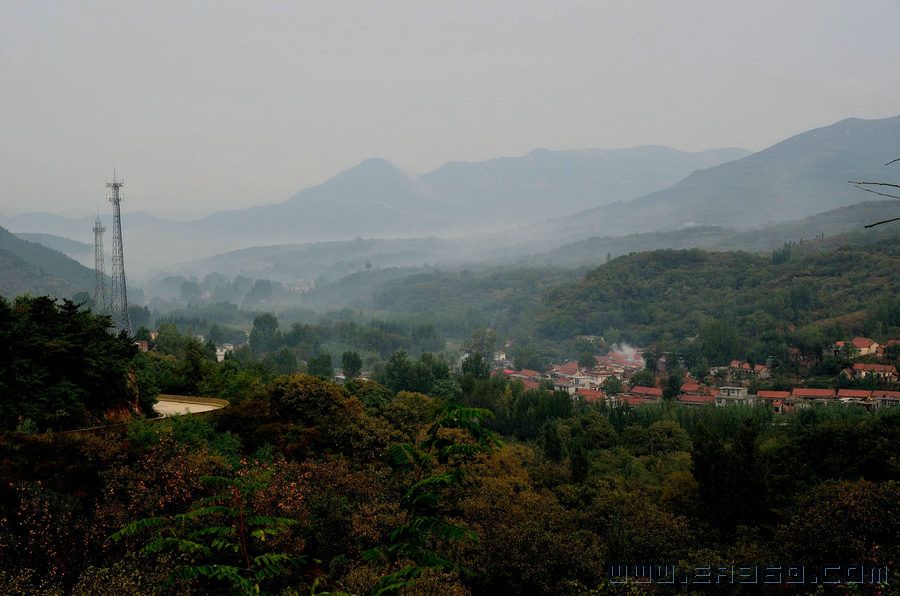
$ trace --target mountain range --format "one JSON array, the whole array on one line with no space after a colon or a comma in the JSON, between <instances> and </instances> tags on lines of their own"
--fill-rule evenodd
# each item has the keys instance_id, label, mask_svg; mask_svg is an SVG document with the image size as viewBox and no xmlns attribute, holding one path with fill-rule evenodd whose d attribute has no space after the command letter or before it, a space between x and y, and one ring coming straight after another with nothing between
<instances>
[{"instance_id":1,"label":"mountain range","mask_svg":"<svg viewBox=\"0 0 900 596\"><path fill-rule=\"evenodd\" d=\"M168 221L143 213L123 213L125 252L132 272L142 273L192 257L201 257L255 245L342 240L357 238L408 238L414 236L450 236L488 230L496 230L643 194L669 186L696 170L745 156L747 150L727 148L692 153L663 147L650 146L625 149L556 151L536 150L524 156L475 162L453 162L420 177L409 176L387 160L373 157L348 169L322 184L303 190L284 202L216 213L188 222ZM71 219L52 214L30 213L0 219L0 223L17 232L51 234L83 241L91 240L92 217ZM112 223L105 217L108 230Z\"/></svg>"},{"instance_id":2,"label":"mountain range","mask_svg":"<svg viewBox=\"0 0 900 596\"><path fill-rule=\"evenodd\" d=\"M386 160L374 157L346 170L322 184L303 190L284 202L216 213L193 221L172 222L143 213L124 213L125 256L130 275L144 276L156 270L171 270L176 263L213 264L203 259L219 254L222 267L230 259L241 259L251 271L283 276L351 270L367 260L383 260L399 266L451 260L508 259L550 251L581 240L681 231L685 239L702 235L721 237L797 220L878 197L855 189L846 182L852 179L889 180L893 170L882 165L900 154L900 116L875 120L850 119L796 135L754 154L740 149L719 149L695 153L654 146L609 150L533 151L525 156L473 162L452 162L421 176L409 176ZM26 214L0 219L0 223L17 232L50 234L89 242L93 217L71 219L49 214ZM343 246L321 242L349 241L358 238L379 239ZM646 237L627 242L645 244Z\"/></svg>"},{"instance_id":3,"label":"mountain range","mask_svg":"<svg viewBox=\"0 0 900 596\"><path fill-rule=\"evenodd\" d=\"M507 239L526 238L529 244L551 248L561 236L572 240L595 236L610 236L704 225L746 229L802 218L839 207L879 197L861 191L848 184L849 180L885 180L897 173L883 165L900 154L900 116L890 118L871 120L853 118L796 135L749 156L713 167L696 171L674 185L632 200L619 202L540 222L499 235Z\"/></svg>"},{"instance_id":4,"label":"mountain range","mask_svg":"<svg viewBox=\"0 0 900 596\"><path fill-rule=\"evenodd\" d=\"M420 267L424 265L447 268L511 265L516 267L539 266L573 267L596 266L610 256L668 248L701 248L709 250L740 250L754 252L768 252L790 242L799 243L827 237L831 242L867 242L897 235L897 227L891 226L870 230L863 228L866 224L900 214L900 205L895 200L862 201L850 206L837 208L802 219L745 230L716 226L701 226L623 235L599 236L562 243L553 249L538 251L528 243L499 247L463 239L419 238L399 239L367 239L245 248L181 264L168 271L187 276L201 276L214 272L233 277L241 275L253 278L265 278L287 283L300 279L330 281L371 268L379 269Z\"/></svg>"},{"instance_id":5,"label":"mountain range","mask_svg":"<svg viewBox=\"0 0 900 596\"><path fill-rule=\"evenodd\" d=\"M746 156L747 150L730 148L690 153L664 147L648 146L625 149L552 151L535 150L525 156L474 162L453 162L420 177L410 177L385 159L371 158L341 173L321 185L304 190L283 203L218 213L191 223L192 228L202 232L220 234L248 234L278 241L305 239L315 241L367 237L408 237L414 235L456 235L517 225L641 195L677 182L693 171Z\"/></svg>"}]
</instances>

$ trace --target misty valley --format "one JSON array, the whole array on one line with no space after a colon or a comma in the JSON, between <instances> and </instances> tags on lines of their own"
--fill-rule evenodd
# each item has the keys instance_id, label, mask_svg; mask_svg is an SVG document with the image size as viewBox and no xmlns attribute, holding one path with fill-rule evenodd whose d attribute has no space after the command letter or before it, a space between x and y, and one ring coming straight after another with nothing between
<instances>
[{"instance_id":1,"label":"misty valley","mask_svg":"<svg viewBox=\"0 0 900 596\"><path fill-rule=\"evenodd\" d=\"M0 3L0 423L0 595L415 595L900 594L895 575L900 561L900 116L896 115L897 3L839 1L518 3L486 0L478 3Z\"/></svg>"}]
</instances>

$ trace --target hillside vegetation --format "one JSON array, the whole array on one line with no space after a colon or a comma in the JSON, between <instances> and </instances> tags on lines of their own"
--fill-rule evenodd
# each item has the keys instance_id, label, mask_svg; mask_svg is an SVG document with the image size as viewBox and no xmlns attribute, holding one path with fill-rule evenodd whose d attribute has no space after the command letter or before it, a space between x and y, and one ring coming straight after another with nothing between
<instances>
[{"instance_id":1,"label":"hillside vegetation","mask_svg":"<svg viewBox=\"0 0 900 596\"><path fill-rule=\"evenodd\" d=\"M556 249L531 255L528 260L533 263L545 263L560 266L596 265L608 256L619 256L635 252L664 249L678 249L701 248L709 250L737 250L753 252L765 252L780 248L787 242L806 243L805 249L826 248L832 249L848 243L863 244L896 236L898 230L890 226L865 230L865 225L900 214L900 205L895 201L866 201L849 206L837 208L799 220L765 226L749 231L739 231L732 228L716 226L694 226L676 230L613 236L594 237L566 244Z\"/></svg>"},{"instance_id":2,"label":"hillside vegetation","mask_svg":"<svg viewBox=\"0 0 900 596\"><path fill-rule=\"evenodd\" d=\"M10 297L25 293L36 294L50 294L61 297L72 296L75 292L91 289L94 284L94 272L61 253L42 245L19 238L0 226L0 295Z\"/></svg>"},{"instance_id":3,"label":"hillside vegetation","mask_svg":"<svg viewBox=\"0 0 900 596\"><path fill-rule=\"evenodd\" d=\"M802 336L818 344L824 343L831 328L838 337L848 331L882 335L900 332L900 239L894 238L875 244L845 247L833 251L804 254L790 246L769 257L739 252L714 253L697 250L662 250L620 257L588 273L582 280L557 287L544 296L533 324L536 335L547 340L558 340L581 334L613 334L642 345L658 341L691 342L699 333L703 344L705 331L729 338L728 347L715 354L720 359L745 356L757 344L790 335L802 344ZM759 356L764 359L773 346L758 346Z\"/></svg>"}]
</instances>

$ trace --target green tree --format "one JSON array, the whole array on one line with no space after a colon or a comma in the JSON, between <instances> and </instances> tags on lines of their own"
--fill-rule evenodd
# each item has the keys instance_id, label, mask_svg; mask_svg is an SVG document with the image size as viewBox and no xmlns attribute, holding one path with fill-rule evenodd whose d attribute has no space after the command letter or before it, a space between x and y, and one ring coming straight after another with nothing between
<instances>
[{"instance_id":1,"label":"green tree","mask_svg":"<svg viewBox=\"0 0 900 596\"><path fill-rule=\"evenodd\" d=\"M183 351L183 357L179 360L175 371L184 382L183 393L196 395L201 385L208 376L212 374L213 364L209 359L204 347L198 340L191 338L186 341Z\"/></svg>"},{"instance_id":2,"label":"green tree","mask_svg":"<svg viewBox=\"0 0 900 596\"><path fill-rule=\"evenodd\" d=\"M374 595L391 593L413 586L426 570L459 571L462 567L453 557L452 543L462 541L474 541L479 538L474 531L442 515L439 509L445 489L461 484L465 473L464 462L480 452L488 451L501 444L496 436L484 426L484 421L492 415L490 411L451 405L437 415L425 434L425 438L417 444L403 443L391 445L387 453L390 463L396 470L405 472L411 481L401 500L406 519L389 533L387 543L365 552L363 558L372 563L382 562L386 573L372 591Z\"/></svg>"},{"instance_id":3,"label":"green tree","mask_svg":"<svg viewBox=\"0 0 900 596\"><path fill-rule=\"evenodd\" d=\"M677 369L670 372L663 388L663 399L668 400L675 400L681 393L681 388L683 384L683 375L680 369Z\"/></svg>"},{"instance_id":4,"label":"green tree","mask_svg":"<svg viewBox=\"0 0 900 596\"><path fill-rule=\"evenodd\" d=\"M167 322L168 323L161 323L158 332L155 342L155 349L160 353L174 356L178 358L183 357L185 348L189 338L183 335L175 324Z\"/></svg>"},{"instance_id":5,"label":"green tree","mask_svg":"<svg viewBox=\"0 0 900 596\"><path fill-rule=\"evenodd\" d=\"M268 312L254 317L253 326L249 338L249 345L252 351L257 354L264 354L275 350L279 348L282 342L282 338L278 329L279 325L276 317Z\"/></svg>"},{"instance_id":6,"label":"green tree","mask_svg":"<svg viewBox=\"0 0 900 596\"><path fill-rule=\"evenodd\" d=\"M603 391L609 395L615 395L623 391L623 386L622 382L618 377L612 376L607 376L603 381L601 385Z\"/></svg>"},{"instance_id":7,"label":"green tree","mask_svg":"<svg viewBox=\"0 0 900 596\"><path fill-rule=\"evenodd\" d=\"M702 354L710 363L723 364L740 355L740 343L737 332L731 324L720 320L711 320L702 324L700 328L700 342Z\"/></svg>"},{"instance_id":8,"label":"green tree","mask_svg":"<svg viewBox=\"0 0 900 596\"><path fill-rule=\"evenodd\" d=\"M490 377L491 367L489 361L480 353L470 353L463 361L461 367L461 371L464 376L469 375L476 379L486 379Z\"/></svg>"},{"instance_id":9,"label":"green tree","mask_svg":"<svg viewBox=\"0 0 900 596\"><path fill-rule=\"evenodd\" d=\"M307 373L310 375L325 379L331 379L334 375L331 353L324 352L309 359L307 363Z\"/></svg>"},{"instance_id":10,"label":"green tree","mask_svg":"<svg viewBox=\"0 0 900 596\"><path fill-rule=\"evenodd\" d=\"M632 386L655 386L656 379L654 373L648 369L643 369L636 372L630 379Z\"/></svg>"},{"instance_id":11,"label":"green tree","mask_svg":"<svg viewBox=\"0 0 900 596\"><path fill-rule=\"evenodd\" d=\"M393 391L400 391L408 388L410 384L412 366L409 358L405 351L398 351L393 353L387 361L382 376L383 384Z\"/></svg>"},{"instance_id":12,"label":"green tree","mask_svg":"<svg viewBox=\"0 0 900 596\"><path fill-rule=\"evenodd\" d=\"M225 587L232 593L245 594L259 594L262 588L278 585L278 579L289 577L308 562L308 557L270 550L272 541L288 533L298 522L294 519L260 514L253 507L254 496L268 485L270 474L259 470L251 470L234 478L216 477L203 477L204 482L219 492L198 501L185 513L167 517L149 517L132 522L111 536L112 541L118 542L129 537L150 534L141 551L146 554L178 552L190 559L189 563L179 565L170 576L171 585L178 581L203 586L202 581Z\"/></svg>"},{"instance_id":13,"label":"green tree","mask_svg":"<svg viewBox=\"0 0 900 596\"><path fill-rule=\"evenodd\" d=\"M582 352L579 356L578 361L579 367L589 369L593 368L596 364L593 352Z\"/></svg>"},{"instance_id":14,"label":"green tree","mask_svg":"<svg viewBox=\"0 0 900 596\"><path fill-rule=\"evenodd\" d=\"M347 351L342 354L342 369L346 379L353 379L359 376L362 368L362 360L358 353L353 351Z\"/></svg>"},{"instance_id":15,"label":"green tree","mask_svg":"<svg viewBox=\"0 0 900 596\"><path fill-rule=\"evenodd\" d=\"M287 348L283 348L275 352L267 354L263 360L263 365L269 369L272 375L288 375L296 373L299 368L297 357L291 349Z\"/></svg>"},{"instance_id":16,"label":"green tree","mask_svg":"<svg viewBox=\"0 0 900 596\"><path fill-rule=\"evenodd\" d=\"M471 336L464 346L465 351L471 354L481 354L487 360L492 359L497 339L497 335L494 330L483 328L478 328L472 332Z\"/></svg>"},{"instance_id":17,"label":"green tree","mask_svg":"<svg viewBox=\"0 0 900 596\"><path fill-rule=\"evenodd\" d=\"M583 430L577 425L573 430L569 438L567 449L569 460L569 469L573 482L580 483L586 479L589 469L589 463L588 452Z\"/></svg>"},{"instance_id":18,"label":"green tree","mask_svg":"<svg viewBox=\"0 0 900 596\"><path fill-rule=\"evenodd\" d=\"M29 419L41 429L62 429L101 423L108 410L127 410L140 396L140 385L136 386L131 379L137 349L127 334L113 335L109 333L110 319L79 308L77 304L67 300L59 303L48 297L20 297L11 303L0 297L0 429L13 430L23 419ZM138 383L145 382L145 378L137 378Z\"/></svg>"}]
</instances>

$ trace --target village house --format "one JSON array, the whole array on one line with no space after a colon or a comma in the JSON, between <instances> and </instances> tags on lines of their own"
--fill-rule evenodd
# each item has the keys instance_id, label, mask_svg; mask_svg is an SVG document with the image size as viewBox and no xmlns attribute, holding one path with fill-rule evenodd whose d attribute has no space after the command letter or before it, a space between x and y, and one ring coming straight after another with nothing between
<instances>
[{"instance_id":1,"label":"village house","mask_svg":"<svg viewBox=\"0 0 900 596\"><path fill-rule=\"evenodd\" d=\"M856 379L863 379L873 377L882 382L897 382L898 378L898 372L896 366L884 364L854 363L850 371L851 376Z\"/></svg>"},{"instance_id":2,"label":"village house","mask_svg":"<svg viewBox=\"0 0 900 596\"><path fill-rule=\"evenodd\" d=\"M607 399L605 394L602 390L584 388L580 388L575 391L575 396L588 403L597 403Z\"/></svg>"},{"instance_id":3,"label":"village house","mask_svg":"<svg viewBox=\"0 0 900 596\"><path fill-rule=\"evenodd\" d=\"M677 397L678 403L688 406L699 406L716 405L716 396L712 395L694 394L687 394L683 393Z\"/></svg>"},{"instance_id":4,"label":"village house","mask_svg":"<svg viewBox=\"0 0 900 596\"><path fill-rule=\"evenodd\" d=\"M563 391L572 395L576 393L577 387L571 379L567 378L559 378L554 381L554 391Z\"/></svg>"},{"instance_id":5,"label":"village house","mask_svg":"<svg viewBox=\"0 0 900 596\"><path fill-rule=\"evenodd\" d=\"M743 387L727 386L719 387L719 391L716 397L716 405L722 406L740 403L752 404L755 403L755 398L749 394L748 389Z\"/></svg>"},{"instance_id":6,"label":"village house","mask_svg":"<svg viewBox=\"0 0 900 596\"><path fill-rule=\"evenodd\" d=\"M570 377L579 373L580 369L579 364L574 361L569 361L565 363L557 365L555 365L551 368L551 374L558 376L568 376Z\"/></svg>"},{"instance_id":7,"label":"village house","mask_svg":"<svg viewBox=\"0 0 900 596\"><path fill-rule=\"evenodd\" d=\"M626 394L629 395L651 400L658 400L662 398L662 389L654 387L638 386L633 386Z\"/></svg>"},{"instance_id":8,"label":"village house","mask_svg":"<svg viewBox=\"0 0 900 596\"><path fill-rule=\"evenodd\" d=\"M796 400L827 402L833 401L836 397L836 393L834 389L814 388L794 388L791 393L791 397Z\"/></svg>"},{"instance_id":9,"label":"village house","mask_svg":"<svg viewBox=\"0 0 900 596\"><path fill-rule=\"evenodd\" d=\"M776 414L781 414L786 412L792 410L792 404L790 401L790 391L762 390L757 392L756 397L759 402L767 404L771 406Z\"/></svg>"},{"instance_id":10,"label":"village house","mask_svg":"<svg viewBox=\"0 0 900 596\"><path fill-rule=\"evenodd\" d=\"M693 382L684 382L681 387L681 395L703 395L706 393L703 388L699 383Z\"/></svg>"},{"instance_id":11,"label":"village house","mask_svg":"<svg viewBox=\"0 0 900 596\"><path fill-rule=\"evenodd\" d=\"M760 390L755 394L758 399L769 401L780 400L785 400L791 397L791 391Z\"/></svg>"},{"instance_id":12,"label":"village house","mask_svg":"<svg viewBox=\"0 0 900 596\"><path fill-rule=\"evenodd\" d=\"M657 400L628 394L620 394L615 397L614 404L621 405L636 406L648 404L656 402Z\"/></svg>"},{"instance_id":13,"label":"village house","mask_svg":"<svg viewBox=\"0 0 900 596\"><path fill-rule=\"evenodd\" d=\"M876 409L877 404L872 398L872 390L842 388L838 390L836 396L839 402L844 405L860 405L868 409Z\"/></svg>"},{"instance_id":14,"label":"village house","mask_svg":"<svg viewBox=\"0 0 900 596\"><path fill-rule=\"evenodd\" d=\"M624 369L637 370L644 368L643 352L640 350L634 350L630 351L611 351L605 355L594 356L597 364L601 366L606 365L611 365L621 367Z\"/></svg>"},{"instance_id":15,"label":"village house","mask_svg":"<svg viewBox=\"0 0 900 596\"><path fill-rule=\"evenodd\" d=\"M528 369L522 369L518 371L509 369L504 369L503 373L511 378L521 380L529 380L536 381L541 379L545 376L540 372Z\"/></svg>"},{"instance_id":16,"label":"village house","mask_svg":"<svg viewBox=\"0 0 900 596\"><path fill-rule=\"evenodd\" d=\"M216 347L216 357L218 362L222 362L227 354L233 352L235 348L233 344L229 343L224 343L220 346Z\"/></svg>"},{"instance_id":17,"label":"village house","mask_svg":"<svg viewBox=\"0 0 900 596\"><path fill-rule=\"evenodd\" d=\"M850 342L840 341L834 343L834 354L839 355L850 350L852 356L858 356L879 355L879 352L883 352L883 348L878 343L871 339L866 337L854 337Z\"/></svg>"},{"instance_id":18,"label":"village house","mask_svg":"<svg viewBox=\"0 0 900 596\"><path fill-rule=\"evenodd\" d=\"M528 369L523 369L518 371L511 369L505 369L497 374L502 374L514 380L520 381L527 390L535 390L540 389L540 381L548 377L539 372Z\"/></svg>"},{"instance_id":19,"label":"village house","mask_svg":"<svg viewBox=\"0 0 900 596\"><path fill-rule=\"evenodd\" d=\"M894 407L900 405L900 391L894 391L876 390L872 392L872 398L876 403L876 407L880 408L883 407Z\"/></svg>"},{"instance_id":20,"label":"village house","mask_svg":"<svg viewBox=\"0 0 900 596\"><path fill-rule=\"evenodd\" d=\"M767 379L771 377L771 372L767 366L760 364L751 365L750 363L733 359L729 364L727 371L731 379L737 380L740 379L752 378Z\"/></svg>"}]
</instances>

